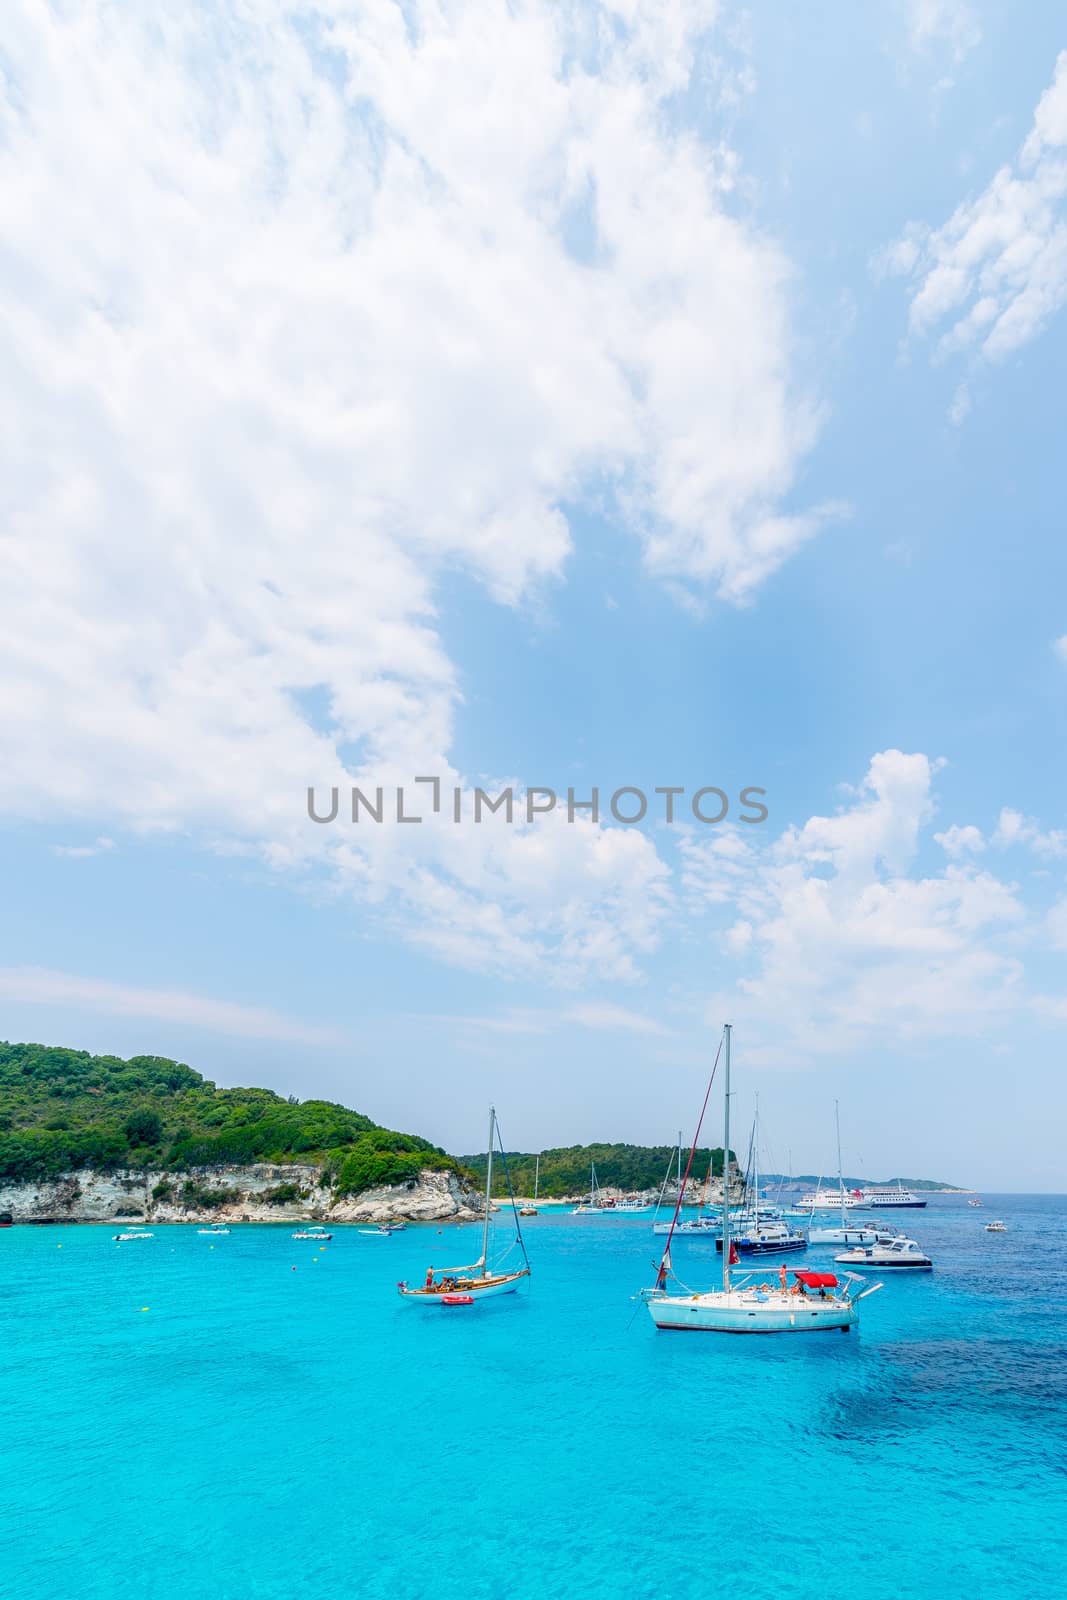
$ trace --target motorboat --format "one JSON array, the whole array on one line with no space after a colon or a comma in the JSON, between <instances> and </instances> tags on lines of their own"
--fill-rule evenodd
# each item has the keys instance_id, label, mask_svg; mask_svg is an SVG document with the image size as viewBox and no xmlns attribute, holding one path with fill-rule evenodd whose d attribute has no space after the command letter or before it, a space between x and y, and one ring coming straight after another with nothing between
<instances>
[{"instance_id":1,"label":"motorboat","mask_svg":"<svg viewBox=\"0 0 1067 1600\"><path fill-rule=\"evenodd\" d=\"M295 1240L315 1240L324 1242L332 1239L332 1234L322 1227L297 1230L290 1236Z\"/></svg>"},{"instance_id":2,"label":"motorboat","mask_svg":"<svg viewBox=\"0 0 1067 1600\"><path fill-rule=\"evenodd\" d=\"M391 1237L394 1230L384 1226L380 1226L375 1228L362 1228L358 1230L361 1236L380 1237Z\"/></svg>"},{"instance_id":3,"label":"motorboat","mask_svg":"<svg viewBox=\"0 0 1067 1600\"><path fill-rule=\"evenodd\" d=\"M915 1240L902 1236L898 1236L887 1243L880 1243L835 1255L835 1263L879 1270L889 1269L931 1270L933 1265L931 1258L926 1255Z\"/></svg>"},{"instance_id":4,"label":"motorboat","mask_svg":"<svg viewBox=\"0 0 1067 1600\"><path fill-rule=\"evenodd\" d=\"M995 1219L986 1224L985 1231L999 1233L1008 1231L1005 1223L999 1219Z\"/></svg>"},{"instance_id":5,"label":"motorboat","mask_svg":"<svg viewBox=\"0 0 1067 1600\"><path fill-rule=\"evenodd\" d=\"M208 1227L203 1227L198 1229L198 1234L206 1236L218 1236L229 1235L231 1231L229 1228L224 1226L213 1225Z\"/></svg>"},{"instance_id":6,"label":"motorboat","mask_svg":"<svg viewBox=\"0 0 1067 1600\"><path fill-rule=\"evenodd\" d=\"M143 1231L127 1231L112 1236L113 1241L124 1242L140 1239L146 1239L154 1237L153 1232Z\"/></svg>"}]
</instances>

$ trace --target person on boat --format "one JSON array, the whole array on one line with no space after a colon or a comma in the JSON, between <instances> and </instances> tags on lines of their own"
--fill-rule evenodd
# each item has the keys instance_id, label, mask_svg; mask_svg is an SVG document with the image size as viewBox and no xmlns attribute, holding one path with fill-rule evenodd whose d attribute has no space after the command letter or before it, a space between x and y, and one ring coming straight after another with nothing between
<instances>
[{"instance_id":1,"label":"person on boat","mask_svg":"<svg viewBox=\"0 0 1067 1600\"><path fill-rule=\"evenodd\" d=\"M424 1289L428 1292L433 1290L434 1286L434 1270L431 1266L427 1271Z\"/></svg>"},{"instance_id":2,"label":"person on boat","mask_svg":"<svg viewBox=\"0 0 1067 1600\"><path fill-rule=\"evenodd\" d=\"M779 1281L781 1290L784 1291L787 1289L787 1270L786 1266L783 1262L779 1268Z\"/></svg>"}]
</instances>

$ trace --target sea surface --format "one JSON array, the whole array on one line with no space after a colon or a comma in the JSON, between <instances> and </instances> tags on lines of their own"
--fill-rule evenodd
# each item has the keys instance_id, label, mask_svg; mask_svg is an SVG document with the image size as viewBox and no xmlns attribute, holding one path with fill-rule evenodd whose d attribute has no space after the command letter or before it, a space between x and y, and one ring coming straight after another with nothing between
<instances>
[{"instance_id":1,"label":"sea surface","mask_svg":"<svg viewBox=\"0 0 1067 1600\"><path fill-rule=\"evenodd\" d=\"M420 1227L385 1240L340 1227L325 1248L291 1239L292 1226L245 1226L214 1240L189 1227L155 1227L153 1239L116 1246L111 1227L18 1227L1 1231L0 1590L6 1600L402 1600L680 1599L719 1593L790 1600L843 1593L869 1600L1042 1600L1067 1593L1067 1197L986 1197L983 1210L943 1195L905 1220L936 1262L934 1273L893 1279L863 1303L858 1332L763 1338L658 1332L634 1293L652 1280L652 1220L543 1215L525 1224L534 1277L527 1291L470 1308L427 1310L398 1301L395 1282L478 1255L479 1227ZM691 1286L712 1286L720 1268L710 1241L678 1241L674 1265ZM790 1261L829 1262L832 1246ZM1004 1217L1010 1232L987 1235L990 1218Z\"/></svg>"}]
</instances>

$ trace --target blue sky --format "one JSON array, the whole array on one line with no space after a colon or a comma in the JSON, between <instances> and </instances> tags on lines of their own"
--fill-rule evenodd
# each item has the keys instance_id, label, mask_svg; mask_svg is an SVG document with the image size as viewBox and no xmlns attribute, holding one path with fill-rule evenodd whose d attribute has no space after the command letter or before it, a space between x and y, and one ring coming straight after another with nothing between
<instances>
[{"instance_id":1,"label":"blue sky","mask_svg":"<svg viewBox=\"0 0 1067 1600\"><path fill-rule=\"evenodd\" d=\"M175 1054L217 1079L333 1097L462 1150L475 1144L491 1096L514 1147L617 1138L662 1142L690 1125L721 1020L733 1019L742 1116L759 1089L770 1157L812 1171L830 1162L836 1096L851 1169L939 1176L992 1189L1063 1187L1067 841L1063 803L1067 622L1061 464L1067 241L1067 39L1058 9L924 1L789 11L691 4L337 5L330 18L260 0L239 14L192 6L155 30L105 10L15 5L0 105L7 244L0 251L5 372L5 628L0 650L3 1034L102 1050ZM601 823L312 825L305 786L405 784L422 772L463 788L540 785L608 796L621 784L766 789L766 823Z\"/></svg>"}]
</instances>

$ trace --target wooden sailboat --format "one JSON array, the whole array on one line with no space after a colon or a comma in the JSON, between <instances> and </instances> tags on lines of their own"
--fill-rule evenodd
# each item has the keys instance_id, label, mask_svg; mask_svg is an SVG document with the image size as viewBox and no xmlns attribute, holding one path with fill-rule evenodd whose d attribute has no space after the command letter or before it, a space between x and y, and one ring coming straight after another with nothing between
<instances>
[{"instance_id":1,"label":"wooden sailboat","mask_svg":"<svg viewBox=\"0 0 1067 1600\"><path fill-rule=\"evenodd\" d=\"M494 1270L488 1259L492 1177L495 1146L500 1138L495 1108L490 1108L490 1117L482 1249L477 1262L455 1267L429 1267L423 1285L412 1287L402 1280L397 1286L401 1299L424 1305L461 1305L515 1291L523 1280L530 1276L530 1268L509 1176L508 1186L515 1223L515 1238L506 1255L516 1243L521 1254L522 1266L505 1271L503 1262ZM501 1155L507 1170L501 1142Z\"/></svg>"},{"instance_id":2,"label":"wooden sailboat","mask_svg":"<svg viewBox=\"0 0 1067 1600\"><path fill-rule=\"evenodd\" d=\"M858 1301L882 1286L874 1285L852 1298L847 1287L841 1291L836 1274L793 1269L793 1288L788 1287L788 1272L784 1261L777 1270L777 1282L752 1282L757 1273L749 1272L732 1282L731 1269L739 1259L731 1237L730 1209L727 1203L723 1211L722 1288L693 1293L677 1281L670 1258L671 1237L667 1242L654 1287L642 1293L657 1329L745 1333L798 1332L840 1329L846 1333L858 1320ZM724 1194L728 1198L730 1135L730 1057L731 1025L726 1024L720 1050L724 1057ZM691 1166L719 1061L717 1054L691 1150ZM682 1204L680 1194L674 1218ZM678 1287L667 1287L672 1278Z\"/></svg>"}]
</instances>

